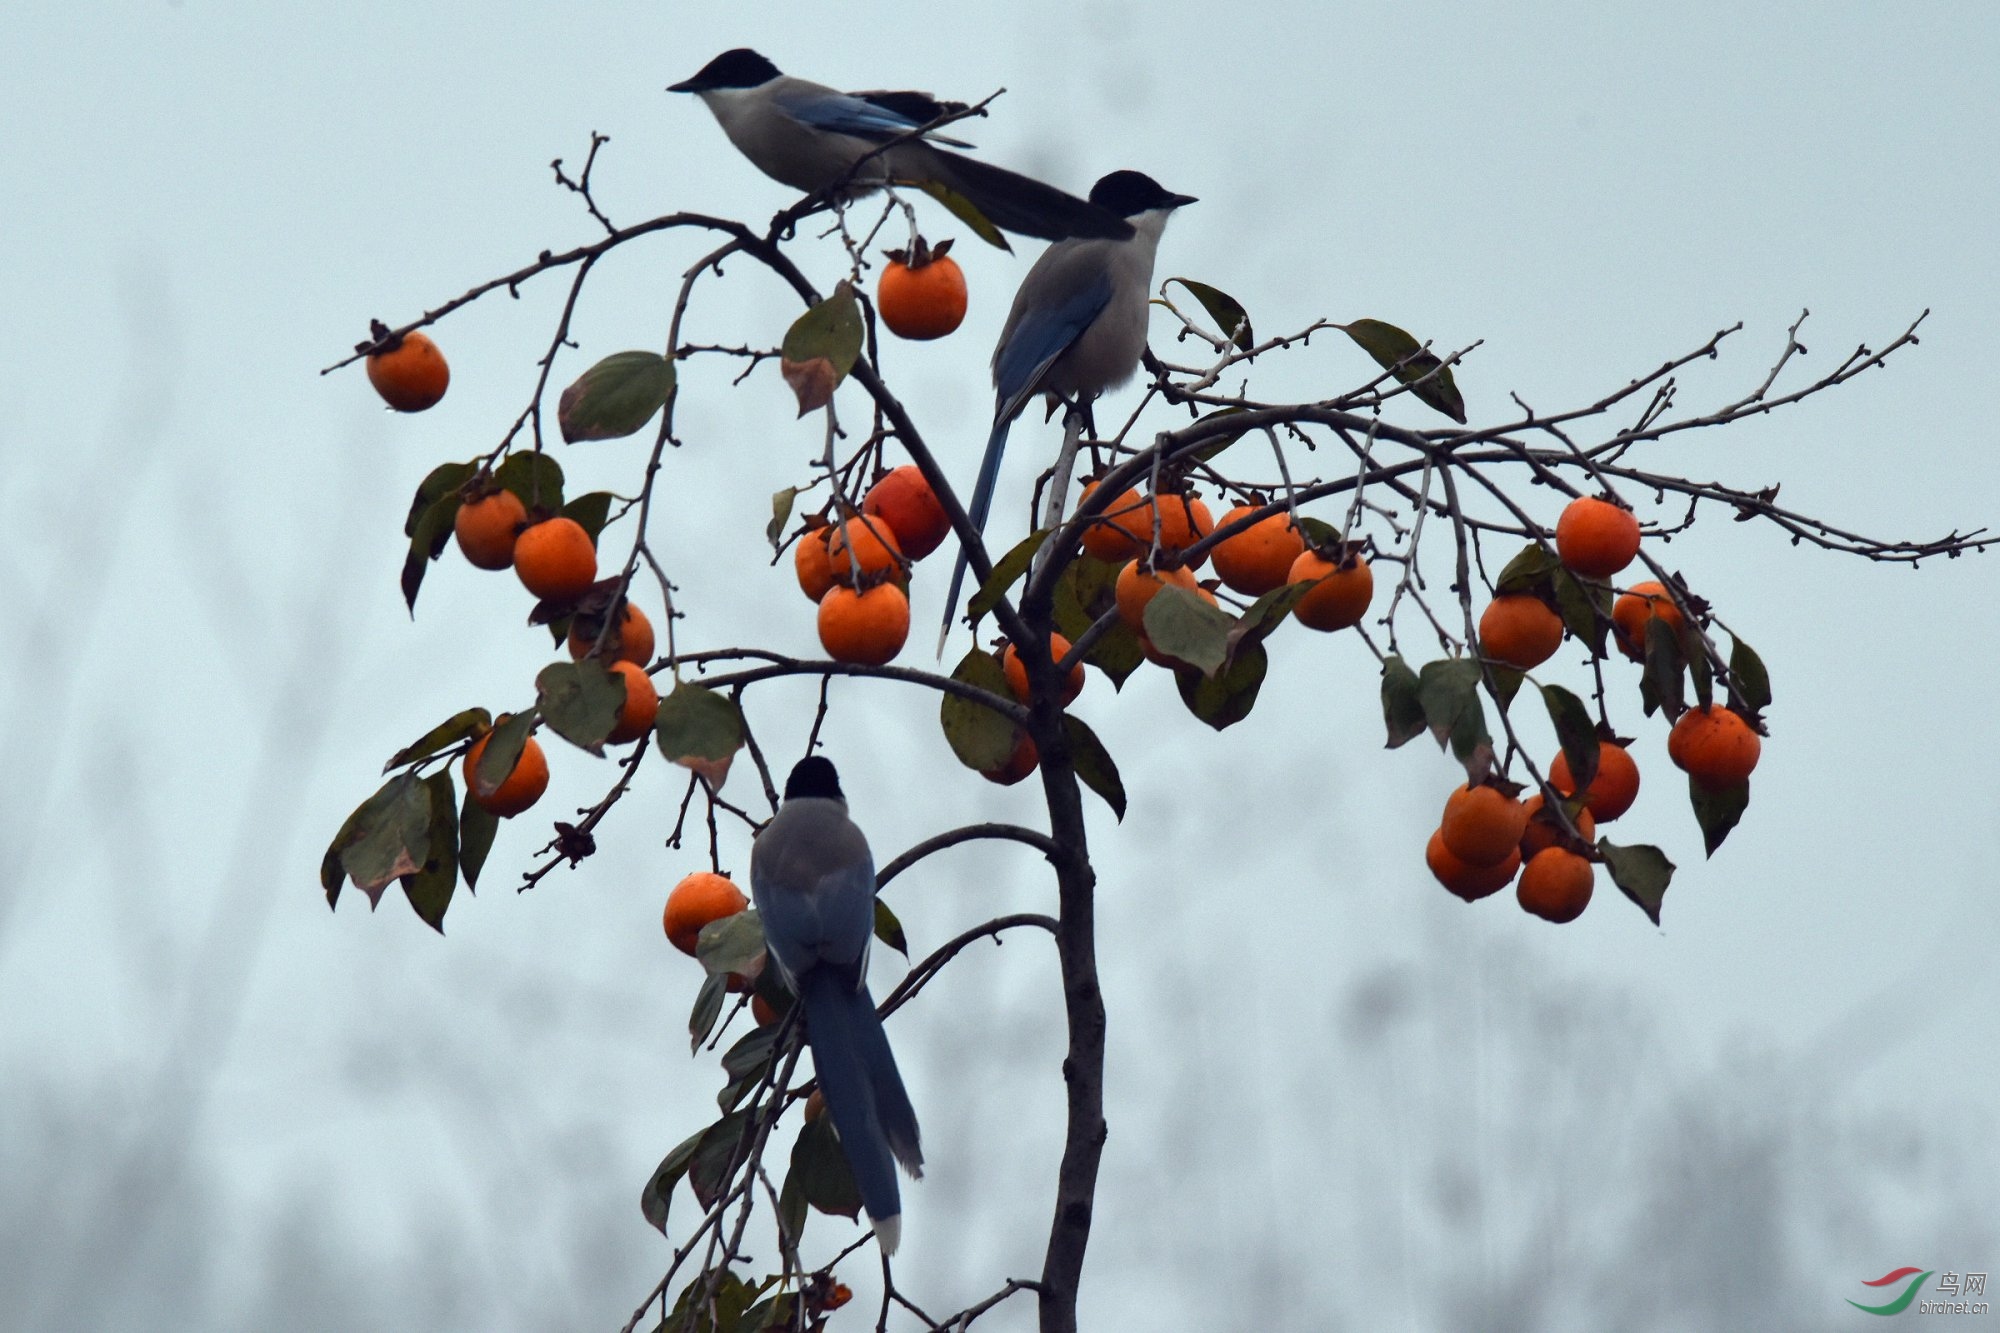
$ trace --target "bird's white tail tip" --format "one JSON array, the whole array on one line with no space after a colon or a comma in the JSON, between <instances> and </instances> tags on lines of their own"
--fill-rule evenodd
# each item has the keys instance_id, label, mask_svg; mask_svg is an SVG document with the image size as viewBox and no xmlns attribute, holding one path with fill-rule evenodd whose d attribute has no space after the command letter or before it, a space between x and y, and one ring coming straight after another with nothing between
<instances>
[{"instance_id":1,"label":"bird's white tail tip","mask_svg":"<svg viewBox=\"0 0 2000 1333\"><path fill-rule=\"evenodd\" d=\"M876 1239L883 1255L892 1257L899 1246L901 1226L900 1214L880 1218L871 1218Z\"/></svg>"}]
</instances>

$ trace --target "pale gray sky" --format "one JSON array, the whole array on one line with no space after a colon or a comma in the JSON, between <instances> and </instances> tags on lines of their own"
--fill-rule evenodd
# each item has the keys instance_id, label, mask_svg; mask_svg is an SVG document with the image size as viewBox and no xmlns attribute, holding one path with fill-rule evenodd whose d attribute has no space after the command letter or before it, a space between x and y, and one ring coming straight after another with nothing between
<instances>
[{"instance_id":1,"label":"pale gray sky","mask_svg":"<svg viewBox=\"0 0 2000 1333\"><path fill-rule=\"evenodd\" d=\"M383 413L358 371L318 376L378 316L393 323L594 229L546 166L609 133L596 181L616 221L687 207L763 221L789 197L734 156L701 106L661 90L730 45L831 84L1007 93L975 136L986 156L1074 188L1127 165L1201 198L1168 231L1160 266L1231 290L1266 332L1366 314L1478 352L1459 375L1475 419L1587 401L1741 319L1724 359L1683 376L1687 406L1726 402L1755 384L1804 306L1807 375L1931 312L1920 347L1816 404L1654 455L1664 469L1783 488L1789 504L1880 536L1919 537L2000 520L1989 390L2000 345L2000 181L1991 168L2000 18L1990 6L1526 6L858 5L747 21L737 6L29 4L0 16L3 313L0 735L0 1249L28 1260L0 1300L10 1326L617 1328L666 1252L635 1206L646 1172L713 1106L716 1072L678 1037L697 977L657 928L664 891L699 858L659 847L679 793L656 768L602 831L600 856L522 896L508 882L544 839L530 818L502 832L480 897L456 901L441 940L397 902L328 914L314 882L319 851L391 751L458 707L519 704L549 653L512 581L436 566L412 624L396 591L407 496L430 465L489 449L523 403L561 295L558 279L483 302L444 325L452 393L420 418ZM1186 721L1164 676L1091 686L1079 708L1121 761L1133 808L1122 829L1094 811L1113 1036L1111 1134L1089 1292L1089 1327L1840 1327L1861 1280L1899 1266L1993 1268L1996 1086L1994 661L1991 560L1879 568L1715 520L1668 552L1770 663L1777 699L1750 815L1710 864L1652 728L1647 786L1620 835L1660 842L1682 867L1658 931L1612 892L1561 931L1496 900L1465 909L1430 882L1420 853L1454 770L1427 746L1382 752L1373 665L1357 643L1280 639L1258 714L1222 736ZM1048 952L1027 942L972 957L893 1028L935 1163L908 1203L907 1273L945 1311L1037 1266L1060 1126L1059 1032ZM819 443L765 373L735 392L711 365L685 383L666 542L702 641L812 646L808 608L758 554L767 501ZM1032 818L1032 783L1005 793L958 771L935 734L933 702L849 685L828 734L879 858L969 818ZM985 430L987 353L1024 264L962 241L973 311L955 338L884 354L948 466L967 470ZM945 856L893 898L920 947L995 911L1051 901L1032 860L1006 849ZM692 242L668 238L604 264L579 311L574 361L654 343ZM789 297L745 263L695 306L703 341L773 341ZM1318 397L1366 373L1353 353L1318 339L1258 385ZM585 485L620 484L644 450L627 441L562 454ZM593 800L606 768L560 752L548 812ZM812 698L773 691L766 744L795 753ZM1008 484L1025 487L1041 443L1021 426Z\"/></svg>"}]
</instances>

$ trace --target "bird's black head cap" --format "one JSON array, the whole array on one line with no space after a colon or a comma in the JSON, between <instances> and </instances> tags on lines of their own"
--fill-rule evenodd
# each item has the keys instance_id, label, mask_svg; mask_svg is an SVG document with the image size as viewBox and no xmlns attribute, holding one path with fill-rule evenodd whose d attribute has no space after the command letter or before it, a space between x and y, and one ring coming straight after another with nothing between
<instances>
[{"instance_id":1,"label":"bird's black head cap","mask_svg":"<svg viewBox=\"0 0 2000 1333\"><path fill-rule=\"evenodd\" d=\"M736 48L717 56L690 78L669 87L669 91L696 93L714 90L754 88L779 77L781 72L765 57L750 48Z\"/></svg>"},{"instance_id":2,"label":"bird's black head cap","mask_svg":"<svg viewBox=\"0 0 2000 1333\"><path fill-rule=\"evenodd\" d=\"M789 775L783 797L788 801L802 797L844 800L836 769L831 761L820 755L812 755L798 762Z\"/></svg>"},{"instance_id":3,"label":"bird's black head cap","mask_svg":"<svg viewBox=\"0 0 2000 1333\"><path fill-rule=\"evenodd\" d=\"M1144 173L1131 170L1119 170L1102 177L1093 187L1089 196L1089 202L1122 217L1131 217L1153 210L1170 210L1196 201L1195 197L1170 193Z\"/></svg>"}]
</instances>

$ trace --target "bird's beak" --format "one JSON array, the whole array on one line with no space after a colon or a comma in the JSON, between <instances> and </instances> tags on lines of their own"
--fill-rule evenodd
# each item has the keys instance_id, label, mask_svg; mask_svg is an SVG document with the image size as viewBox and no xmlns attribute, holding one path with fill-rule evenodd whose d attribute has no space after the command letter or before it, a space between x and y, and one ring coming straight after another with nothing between
<instances>
[{"instance_id":1,"label":"bird's beak","mask_svg":"<svg viewBox=\"0 0 2000 1333\"><path fill-rule=\"evenodd\" d=\"M1170 196L1171 207L1178 208L1198 202L1197 197L1176 194Z\"/></svg>"},{"instance_id":2,"label":"bird's beak","mask_svg":"<svg viewBox=\"0 0 2000 1333\"><path fill-rule=\"evenodd\" d=\"M673 92L696 93L702 91L697 75L667 87L666 91Z\"/></svg>"}]
</instances>

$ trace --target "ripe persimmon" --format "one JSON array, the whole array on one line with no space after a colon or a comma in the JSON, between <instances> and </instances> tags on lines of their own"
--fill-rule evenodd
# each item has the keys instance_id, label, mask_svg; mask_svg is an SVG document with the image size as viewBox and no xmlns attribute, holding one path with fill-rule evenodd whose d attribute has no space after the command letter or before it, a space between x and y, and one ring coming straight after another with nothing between
<instances>
[{"instance_id":1,"label":"ripe persimmon","mask_svg":"<svg viewBox=\"0 0 2000 1333\"><path fill-rule=\"evenodd\" d=\"M1484 655L1522 670L1529 670L1548 660L1559 648L1565 630L1560 616L1538 597L1526 594L1503 594L1494 598L1481 615L1478 632L1479 647Z\"/></svg>"},{"instance_id":2,"label":"ripe persimmon","mask_svg":"<svg viewBox=\"0 0 2000 1333\"><path fill-rule=\"evenodd\" d=\"M671 891L665 905L663 919L665 933L674 946L690 956L696 955L699 932L710 923L739 913L749 905L749 900L729 878L713 872L699 871L684 877Z\"/></svg>"},{"instance_id":3,"label":"ripe persimmon","mask_svg":"<svg viewBox=\"0 0 2000 1333\"><path fill-rule=\"evenodd\" d=\"M645 736L652 730L658 713L659 697L651 678L642 666L629 661L617 660L608 664L608 669L623 679L625 687L625 697L617 724L606 739L610 744L624 744Z\"/></svg>"},{"instance_id":4,"label":"ripe persimmon","mask_svg":"<svg viewBox=\"0 0 2000 1333\"><path fill-rule=\"evenodd\" d=\"M932 250L919 242L913 252L892 251L879 279L875 303L883 321L898 336L912 340L932 340L949 334L959 327L967 310L967 284L959 265L944 252L951 246L948 240Z\"/></svg>"},{"instance_id":5,"label":"ripe persimmon","mask_svg":"<svg viewBox=\"0 0 2000 1333\"><path fill-rule=\"evenodd\" d=\"M1085 552L1095 558L1109 562L1120 562L1135 558L1149 549L1151 541L1151 515L1137 490L1128 490L1107 503L1104 510L1084 532L1082 543ZM1100 483L1090 482L1083 488L1082 499L1087 502Z\"/></svg>"},{"instance_id":6,"label":"ripe persimmon","mask_svg":"<svg viewBox=\"0 0 2000 1333\"><path fill-rule=\"evenodd\" d=\"M1606 500L1586 496L1570 501L1559 518L1556 533L1558 556L1571 572L1589 578L1607 578L1623 570L1636 556L1641 544L1640 523L1631 511Z\"/></svg>"},{"instance_id":7,"label":"ripe persimmon","mask_svg":"<svg viewBox=\"0 0 2000 1333\"><path fill-rule=\"evenodd\" d=\"M1441 831L1434 831L1430 836L1426 850L1426 863L1439 882L1455 895L1470 903L1496 892L1510 883L1522 864L1521 852L1518 848L1497 864L1489 866L1474 865L1456 856L1444 844Z\"/></svg>"},{"instance_id":8,"label":"ripe persimmon","mask_svg":"<svg viewBox=\"0 0 2000 1333\"><path fill-rule=\"evenodd\" d=\"M774 1026L783 1016L762 994L753 994L750 1005L753 1019L758 1027Z\"/></svg>"},{"instance_id":9,"label":"ripe persimmon","mask_svg":"<svg viewBox=\"0 0 2000 1333\"><path fill-rule=\"evenodd\" d=\"M512 491L500 489L488 495L459 505L454 520L454 533L459 546L469 563L480 569L501 570L512 566L514 548L518 535L526 523L526 507Z\"/></svg>"},{"instance_id":10,"label":"ripe persimmon","mask_svg":"<svg viewBox=\"0 0 2000 1333\"><path fill-rule=\"evenodd\" d=\"M1034 742L1026 729L1018 729L1015 734L1013 749L1006 760L998 767L981 771L981 776L1001 786L1015 785L1033 773L1038 766L1039 754Z\"/></svg>"},{"instance_id":11,"label":"ripe persimmon","mask_svg":"<svg viewBox=\"0 0 2000 1333\"><path fill-rule=\"evenodd\" d=\"M1015 646L1010 641L1004 648L1001 663L1010 689L1023 704L1029 701L1030 693L1027 668ZM1072 666L1063 683L1061 702L1065 707L1077 698L1085 684L1085 672L1080 661ZM1059 663L1069 654L1072 646L1070 641L1059 633L1051 631L1049 645L1052 662Z\"/></svg>"},{"instance_id":12,"label":"ripe persimmon","mask_svg":"<svg viewBox=\"0 0 2000 1333\"><path fill-rule=\"evenodd\" d=\"M941 544L950 531L949 518L922 472L914 464L905 464L888 472L875 482L863 498L862 509L864 515L881 518L893 530L904 556L913 561L925 558Z\"/></svg>"},{"instance_id":13,"label":"ripe persimmon","mask_svg":"<svg viewBox=\"0 0 2000 1333\"><path fill-rule=\"evenodd\" d=\"M557 516L526 527L515 541L514 568L523 585L540 599L561 601L576 598L589 588L597 576L596 549L587 531L573 519Z\"/></svg>"},{"instance_id":14,"label":"ripe persimmon","mask_svg":"<svg viewBox=\"0 0 2000 1333\"><path fill-rule=\"evenodd\" d=\"M1622 652L1632 660L1643 660L1649 620L1659 619L1678 634L1685 627L1685 618L1665 587L1657 581L1646 581L1634 585L1615 599L1612 612L1616 639Z\"/></svg>"},{"instance_id":15,"label":"ripe persimmon","mask_svg":"<svg viewBox=\"0 0 2000 1333\"><path fill-rule=\"evenodd\" d=\"M1566 923L1579 917L1587 906L1593 892L1594 870L1592 863L1584 857L1560 847L1549 847L1538 852L1525 863L1517 889L1517 901L1528 912L1554 923Z\"/></svg>"},{"instance_id":16,"label":"ripe persimmon","mask_svg":"<svg viewBox=\"0 0 2000 1333\"><path fill-rule=\"evenodd\" d=\"M836 582L864 586L900 578L904 569L898 536L884 518L855 515L833 524L827 542L831 570Z\"/></svg>"},{"instance_id":17,"label":"ripe persimmon","mask_svg":"<svg viewBox=\"0 0 2000 1333\"><path fill-rule=\"evenodd\" d=\"M1544 814L1545 805L1542 793L1536 792L1527 801L1528 820L1519 846L1523 856L1529 858L1545 847L1557 845L1560 828L1553 814ZM1596 821L1586 806L1577 812L1572 821L1584 841L1594 842L1596 834Z\"/></svg>"},{"instance_id":18,"label":"ripe persimmon","mask_svg":"<svg viewBox=\"0 0 2000 1333\"><path fill-rule=\"evenodd\" d=\"M1640 770L1624 747L1612 742L1600 740L1597 772L1584 793L1585 806L1599 823L1612 822L1630 809L1640 788ZM1549 785L1565 796L1576 795L1574 777L1565 753L1559 751L1548 770Z\"/></svg>"},{"instance_id":19,"label":"ripe persimmon","mask_svg":"<svg viewBox=\"0 0 2000 1333\"><path fill-rule=\"evenodd\" d=\"M1146 607L1164 586L1171 584L1199 594L1199 586L1192 573L1184 568L1144 570L1137 559L1128 561L1117 577L1114 592L1117 608L1121 619L1133 629L1143 631L1143 620Z\"/></svg>"},{"instance_id":20,"label":"ripe persimmon","mask_svg":"<svg viewBox=\"0 0 2000 1333\"><path fill-rule=\"evenodd\" d=\"M650 621L636 605L626 600L617 626L604 642L603 655L612 660L633 663L643 667L652 661L656 639ZM580 612L573 620L566 647L573 660L580 660L589 655L596 645L603 616L587 616Z\"/></svg>"},{"instance_id":21,"label":"ripe persimmon","mask_svg":"<svg viewBox=\"0 0 2000 1333\"><path fill-rule=\"evenodd\" d=\"M491 732L477 740L466 753L461 772L465 787L475 802L488 812L502 818L509 818L532 807L545 792L549 781L549 769L543 750L531 736L527 739L513 769L501 784L491 792L482 794L476 786L475 773L491 736Z\"/></svg>"},{"instance_id":22,"label":"ripe persimmon","mask_svg":"<svg viewBox=\"0 0 2000 1333\"><path fill-rule=\"evenodd\" d=\"M1151 499L1137 518L1142 543L1149 551L1156 538L1160 552L1182 553L1194 546L1213 530L1213 520L1205 503L1196 496L1171 493ZM1187 563L1186 568L1199 569L1208 557L1204 556ZM1153 526L1157 513L1157 533Z\"/></svg>"},{"instance_id":23,"label":"ripe persimmon","mask_svg":"<svg viewBox=\"0 0 2000 1333\"><path fill-rule=\"evenodd\" d=\"M1250 597L1260 596L1288 583L1293 564L1305 548L1304 539L1286 512L1265 517L1218 543L1212 550L1214 569L1227 587ZM1224 527L1255 512L1262 506L1240 505L1227 512L1217 526Z\"/></svg>"},{"instance_id":24,"label":"ripe persimmon","mask_svg":"<svg viewBox=\"0 0 2000 1333\"><path fill-rule=\"evenodd\" d=\"M896 584L884 582L860 591L840 583L832 587L820 601L816 627L823 646L832 660L865 665L884 665L896 656L906 640L910 625L910 607L906 596Z\"/></svg>"},{"instance_id":25,"label":"ripe persimmon","mask_svg":"<svg viewBox=\"0 0 2000 1333\"><path fill-rule=\"evenodd\" d=\"M1761 741L1755 729L1739 713L1714 703L1690 709L1677 720L1669 734L1667 747L1670 760L1696 783L1707 790L1727 790L1746 782L1761 756Z\"/></svg>"},{"instance_id":26,"label":"ripe persimmon","mask_svg":"<svg viewBox=\"0 0 2000 1333\"><path fill-rule=\"evenodd\" d=\"M800 537L795 545L795 572L800 588L811 601L818 603L836 581L829 551L829 541L835 529L828 526L809 530Z\"/></svg>"},{"instance_id":27,"label":"ripe persimmon","mask_svg":"<svg viewBox=\"0 0 2000 1333\"><path fill-rule=\"evenodd\" d=\"M1287 580L1291 583L1317 582L1317 586L1303 596L1293 609L1296 618L1310 629L1333 632L1358 624L1364 616L1372 599L1373 584L1372 573L1366 561L1355 555L1351 564L1338 565L1312 550L1305 550L1293 563Z\"/></svg>"},{"instance_id":28,"label":"ripe persimmon","mask_svg":"<svg viewBox=\"0 0 2000 1333\"><path fill-rule=\"evenodd\" d=\"M370 382L389 407L400 412L416 412L426 410L442 399L449 385L449 369L444 357L431 338L421 332L410 332L367 356L366 369Z\"/></svg>"},{"instance_id":29,"label":"ripe persimmon","mask_svg":"<svg viewBox=\"0 0 2000 1333\"><path fill-rule=\"evenodd\" d=\"M1511 853L1517 853L1529 814L1522 802L1497 788L1483 784L1476 787L1459 786L1448 798L1439 828L1444 847L1460 860L1478 867L1490 867L1504 862Z\"/></svg>"}]
</instances>

